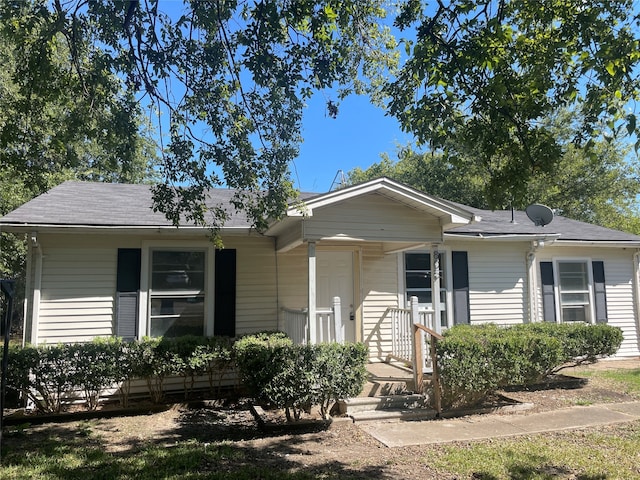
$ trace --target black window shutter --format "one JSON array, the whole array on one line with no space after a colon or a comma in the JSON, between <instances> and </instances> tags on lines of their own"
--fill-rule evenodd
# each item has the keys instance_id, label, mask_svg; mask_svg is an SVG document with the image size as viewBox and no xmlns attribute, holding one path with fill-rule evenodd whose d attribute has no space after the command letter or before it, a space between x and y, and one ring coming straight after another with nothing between
<instances>
[{"instance_id":1,"label":"black window shutter","mask_svg":"<svg viewBox=\"0 0 640 480\"><path fill-rule=\"evenodd\" d=\"M117 286L116 290L119 292L136 292L140 289L141 249L118 249L117 280Z\"/></svg>"},{"instance_id":2,"label":"black window shutter","mask_svg":"<svg viewBox=\"0 0 640 480\"><path fill-rule=\"evenodd\" d=\"M235 333L236 299L236 249L222 249L216 250L215 261L215 282L214 335L234 337Z\"/></svg>"},{"instance_id":3,"label":"black window shutter","mask_svg":"<svg viewBox=\"0 0 640 480\"><path fill-rule=\"evenodd\" d=\"M594 296L596 319L596 323L607 323L607 305L605 281L604 265L603 261L593 261L592 265L594 288Z\"/></svg>"},{"instance_id":4,"label":"black window shutter","mask_svg":"<svg viewBox=\"0 0 640 480\"><path fill-rule=\"evenodd\" d=\"M452 271L453 293L453 302L454 324L470 324L469 281L468 266L468 255L466 251L452 251Z\"/></svg>"},{"instance_id":5,"label":"black window shutter","mask_svg":"<svg viewBox=\"0 0 640 480\"><path fill-rule=\"evenodd\" d=\"M556 322L555 296L554 287L554 279L553 266L552 262L540 262L540 267L542 287L543 313L544 322Z\"/></svg>"},{"instance_id":6,"label":"black window shutter","mask_svg":"<svg viewBox=\"0 0 640 480\"><path fill-rule=\"evenodd\" d=\"M137 338L138 316L138 309L140 282L141 264L141 249L118 249L117 268L116 303L116 326L115 331L116 335L125 339L130 340Z\"/></svg>"}]
</instances>

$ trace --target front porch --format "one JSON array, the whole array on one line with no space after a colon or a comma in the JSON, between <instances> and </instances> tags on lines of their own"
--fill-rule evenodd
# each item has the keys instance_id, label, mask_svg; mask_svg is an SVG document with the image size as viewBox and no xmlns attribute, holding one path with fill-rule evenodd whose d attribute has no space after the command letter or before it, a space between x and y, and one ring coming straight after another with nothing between
<instances>
[{"instance_id":1,"label":"front porch","mask_svg":"<svg viewBox=\"0 0 640 480\"><path fill-rule=\"evenodd\" d=\"M392 332L392 343L385 362L372 362L367 365L368 378L358 398L345 401L340 405L341 413L360 418L419 418L423 415L432 415L423 408L432 403L436 417L441 411L440 387L436 361L437 341L443 338L436 330L439 325L432 310L419 310L418 298L413 296L408 309L389 307L384 311L381 321L388 323ZM339 297L334 297L332 307L316 310L315 322L311 322L308 310L283 309L284 323L283 330L297 343L343 342L345 338L341 334L341 302ZM430 391L431 399L425 392Z\"/></svg>"}]
</instances>

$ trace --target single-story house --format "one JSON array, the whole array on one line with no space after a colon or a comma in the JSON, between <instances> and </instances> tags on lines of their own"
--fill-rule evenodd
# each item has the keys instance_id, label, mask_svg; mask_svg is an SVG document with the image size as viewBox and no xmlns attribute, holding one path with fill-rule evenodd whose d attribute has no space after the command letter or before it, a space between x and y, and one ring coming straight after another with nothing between
<instances>
[{"instance_id":1,"label":"single-story house","mask_svg":"<svg viewBox=\"0 0 640 480\"><path fill-rule=\"evenodd\" d=\"M368 345L372 362L393 357L398 334L397 311L408 308L410 300L425 312L424 321L437 330L457 324L493 322L505 325L526 322L605 322L621 328L625 337L618 356L640 355L640 236L556 216L550 224L538 227L522 212L480 210L437 198L384 177L324 194L304 195L264 232L254 231L242 213L235 213L220 231L224 249L217 249L204 228L187 223L175 228L161 213L153 212L150 186L81 182L65 182L0 219L1 231L26 234L28 241L24 342L35 344L90 341L94 337L116 335L129 338L191 334L235 336L262 330L284 329L299 341L362 341ZM233 191L221 188L208 193L212 204L228 204Z\"/></svg>"}]
</instances>

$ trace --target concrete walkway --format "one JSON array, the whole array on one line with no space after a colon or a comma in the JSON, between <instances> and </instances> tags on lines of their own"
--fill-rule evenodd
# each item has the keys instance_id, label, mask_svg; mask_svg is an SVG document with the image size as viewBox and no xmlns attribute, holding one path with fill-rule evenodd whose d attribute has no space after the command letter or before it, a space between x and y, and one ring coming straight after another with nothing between
<instances>
[{"instance_id":1,"label":"concrete walkway","mask_svg":"<svg viewBox=\"0 0 640 480\"><path fill-rule=\"evenodd\" d=\"M392 447L475 440L584 428L632 421L640 419L640 402L627 402L573 407L553 411L524 415L502 415L498 414L478 415L459 418L413 422L376 422L359 424L360 428L388 447Z\"/></svg>"}]
</instances>

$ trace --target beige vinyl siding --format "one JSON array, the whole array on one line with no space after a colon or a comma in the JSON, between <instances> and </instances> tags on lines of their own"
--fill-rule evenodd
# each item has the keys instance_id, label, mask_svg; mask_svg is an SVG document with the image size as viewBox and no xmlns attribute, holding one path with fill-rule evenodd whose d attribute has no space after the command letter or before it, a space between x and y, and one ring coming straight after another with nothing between
<instances>
[{"instance_id":1,"label":"beige vinyl siding","mask_svg":"<svg viewBox=\"0 0 640 480\"><path fill-rule=\"evenodd\" d=\"M276 262L274 244L272 239L264 237L227 237L222 239L226 248L235 248L237 253L236 262L236 334L240 335L263 330L273 330L277 328L277 303Z\"/></svg>"},{"instance_id":2,"label":"beige vinyl siding","mask_svg":"<svg viewBox=\"0 0 640 480\"><path fill-rule=\"evenodd\" d=\"M362 249L362 293L363 307L362 311L363 321L363 340L368 345L371 360L385 360L391 349L391 325L388 320L384 321L383 314L388 307L398 307L398 256L394 254L383 254L382 244L366 244Z\"/></svg>"},{"instance_id":3,"label":"beige vinyl siding","mask_svg":"<svg viewBox=\"0 0 640 480\"><path fill-rule=\"evenodd\" d=\"M438 218L426 215L416 210L378 194L370 194L362 197L351 199L347 202L320 208L314 211L314 216L304 219L303 236L307 239L316 239L340 237L372 241L414 241L418 242L439 241L441 237L441 231Z\"/></svg>"},{"instance_id":4,"label":"beige vinyl siding","mask_svg":"<svg viewBox=\"0 0 640 480\"><path fill-rule=\"evenodd\" d=\"M523 323L528 316L527 312L528 298L526 257L528 244L517 242L482 242L478 241L461 244L457 243L447 244L452 251L468 251L469 289L470 315L472 324L493 322L504 325Z\"/></svg>"},{"instance_id":5,"label":"beige vinyl siding","mask_svg":"<svg viewBox=\"0 0 640 480\"><path fill-rule=\"evenodd\" d=\"M278 264L279 284L278 288L280 308L299 309L306 308L308 304L308 244L303 244L285 253L278 254Z\"/></svg>"},{"instance_id":6,"label":"beige vinyl siding","mask_svg":"<svg viewBox=\"0 0 640 480\"><path fill-rule=\"evenodd\" d=\"M579 248L573 247L551 246L539 251L537 257L538 261L552 261L556 259L579 258L603 261L605 273L605 284L607 303L608 324L622 329L624 338L623 342L616 356L635 356L640 354L640 339L638 335L638 322L633 277L633 250L614 248ZM539 295L536 302L538 318L542 319L543 314L541 296ZM539 262L536 266L537 281L540 285L540 275Z\"/></svg>"},{"instance_id":7,"label":"beige vinyl siding","mask_svg":"<svg viewBox=\"0 0 640 480\"><path fill-rule=\"evenodd\" d=\"M113 320L117 249L106 245L101 241L99 245L91 246L92 241L86 240L80 245L72 240L55 238L50 242L42 240L43 255L41 293L37 343L82 342L89 341L98 336L109 336L113 334Z\"/></svg>"},{"instance_id":8,"label":"beige vinyl siding","mask_svg":"<svg viewBox=\"0 0 640 480\"><path fill-rule=\"evenodd\" d=\"M79 236L43 235L40 239L43 254L42 283L37 343L80 342L91 341L95 336L113 336L118 248L141 248L144 242L157 242L159 237L111 236ZM255 331L277 328L277 294L275 254L273 240L265 237L228 237L223 239L226 248L234 248L237 252L236 276L237 280L236 315L236 334L242 334ZM193 245L193 238L185 239L171 237L163 239L162 245L179 247L184 244ZM201 240L203 246L209 245L204 235ZM211 288L209 295L214 295Z\"/></svg>"}]
</instances>

